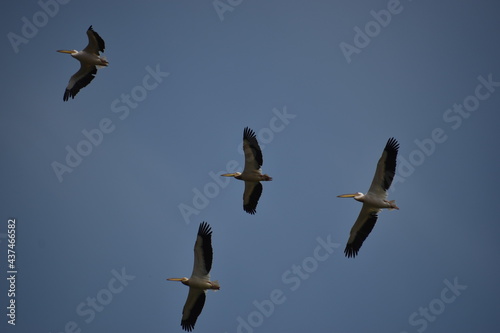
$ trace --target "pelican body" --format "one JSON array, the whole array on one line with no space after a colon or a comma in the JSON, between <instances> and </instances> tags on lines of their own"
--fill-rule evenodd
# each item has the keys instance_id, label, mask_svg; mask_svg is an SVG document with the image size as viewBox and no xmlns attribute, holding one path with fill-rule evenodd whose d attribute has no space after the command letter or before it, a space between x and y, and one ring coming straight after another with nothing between
<instances>
[{"instance_id":1,"label":"pelican body","mask_svg":"<svg viewBox=\"0 0 500 333\"><path fill-rule=\"evenodd\" d=\"M103 67L108 66L108 62L104 56L101 56L99 52L104 52L105 42L93 29L91 25L87 30L87 34L89 42L87 46L81 51L73 50L58 50L57 52L70 54L71 56L79 61L81 65L79 70L71 77L64 93L63 100L66 101L70 98L74 98L79 91L90 83L94 78L97 72L97 69Z\"/></svg>"},{"instance_id":2,"label":"pelican body","mask_svg":"<svg viewBox=\"0 0 500 333\"><path fill-rule=\"evenodd\" d=\"M205 303L206 295L206 289L219 290L220 288L218 281L210 281L210 272L212 264L213 254L211 239L212 231L210 226L207 222L202 222L199 227L197 237L194 248L194 262L192 274L190 278L185 277L181 278L169 278L168 281L179 281L183 284L189 287L189 291L187 299L183 309L183 313L181 323L181 327L187 331L192 331Z\"/></svg>"},{"instance_id":3,"label":"pelican body","mask_svg":"<svg viewBox=\"0 0 500 333\"><path fill-rule=\"evenodd\" d=\"M243 149L245 156L245 164L243 172L239 172L223 174L220 176L231 177L245 181L245 187L243 197L243 207L244 211L252 215L256 213L256 208L261 195L263 187L262 186L261 181L272 181L272 177L262 173L261 167L263 163L263 159L262 152L257 140L255 132L246 126L243 135Z\"/></svg>"},{"instance_id":4,"label":"pelican body","mask_svg":"<svg viewBox=\"0 0 500 333\"><path fill-rule=\"evenodd\" d=\"M378 213L383 209L390 209L388 210L399 209L394 200L390 201L387 200L387 192L393 180L395 174L397 154L399 148L399 144L394 138L390 138L387 143L377 165L376 171L371 185L366 195L360 192L349 194L339 195L340 198L354 198L355 200L363 203L360 213L350 232L350 236L344 251L346 257L355 257L358 253L363 243L372 230L378 218Z\"/></svg>"},{"instance_id":5,"label":"pelican body","mask_svg":"<svg viewBox=\"0 0 500 333\"><path fill-rule=\"evenodd\" d=\"M380 210L386 208L390 210L395 209L400 209L396 205L394 200L390 201L384 200L384 196L380 196L376 194L368 192L366 195L360 192L357 192L353 194L346 194L337 196L343 198L348 198L352 197L354 199L359 202L365 203L369 207L377 208Z\"/></svg>"}]
</instances>

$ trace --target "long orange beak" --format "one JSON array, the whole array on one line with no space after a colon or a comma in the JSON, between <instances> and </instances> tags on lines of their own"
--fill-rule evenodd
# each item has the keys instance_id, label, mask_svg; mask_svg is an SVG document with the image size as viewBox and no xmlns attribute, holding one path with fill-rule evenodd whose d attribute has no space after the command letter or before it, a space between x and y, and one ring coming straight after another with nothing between
<instances>
[{"instance_id":1,"label":"long orange beak","mask_svg":"<svg viewBox=\"0 0 500 333\"><path fill-rule=\"evenodd\" d=\"M342 194L344 195L339 195L336 197L343 198L351 198L356 196L356 194Z\"/></svg>"},{"instance_id":2,"label":"long orange beak","mask_svg":"<svg viewBox=\"0 0 500 333\"><path fill-rule=\"evenodd\" d=\"M71 54L75 52L72 50L57 50L57 52Z\"/></svg>"}]
</instances>

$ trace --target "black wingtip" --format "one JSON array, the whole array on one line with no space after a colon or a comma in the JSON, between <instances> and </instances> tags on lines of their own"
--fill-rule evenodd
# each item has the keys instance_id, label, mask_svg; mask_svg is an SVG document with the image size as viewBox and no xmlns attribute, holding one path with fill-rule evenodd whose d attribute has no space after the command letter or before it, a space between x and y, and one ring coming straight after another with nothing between
<instances>
[{"instance_id":1,"label":"black wingtip","mask_svg":"<svg viewBox=\"0 0 500 333\"><path fill-rule=\"evenodd\" d=\"M377 221L378 217L377 213L372 212L367 219L356 233L354 239L348 242L344 251L345 257L352 258L356 257L364 242L368 236L372 231Z\"/></svg>"},{"instance_id":2,"label":"black wingtip","mask_svg":"<svg viewBox=\"0 0 500 333\"><path fill-rule=\"evenodd\" d=\"M386 144L385 150L392 150L396 152L398 152L399 148L399 144L397 140L393 137L389 138Z\"/></svg>"},{"instance_id":3,"label":"black wingtip","mask_svg":"<svg viewBox=\"0 0 500 333\"><path fill-rule=\"evenodd\" d=\"M387 155L384 182L382 186L385 191L387 191L392 183L392 181L395 175L397 162L396 161L399 148L399 144L397 140L393 137L388 139L388 140L384 149Z\"/></svg>"},{"instance_id":4,"label":"black wingtip","mask_svg":"<svg viewBox=\"0 0 500 333\"><path fill-rule=\"evenodd\" d=\"M256 210L255 208L251 208L246 206L244 206L244 211L252 215L255 215L256 214Z\"/></svg>"},{"instance_id":5,"label":"black wingtip","mask_svg":"<svg viewBox=\"0 0 500 333\"><path fill-rule=\"evenodd\" d=\"M256 134L255 131L254 131L248 127L245 127L244 130L243 139L247 139L256 138Z\"/></svg>"},{"instance_id":6,"label":"black wingtip","mask_svg":"<svg viewBox=\"0 0 500 333\"><path fill-rule=\"evenodd\" d=\"M263 190L263 186L259 181L255 186L253 190L247 203L246 205L244 201L243 207L244 211L252 215L256 214L256 209Z\"/></svg>"},{"instance_id":7,"label":"black wingtip","mask_svg":"<svg viewBox=\"0 0 500 333\"><path fill-rule=\"evenodd\" d=\"M181 325L182 329L188 332L191 332L193 330L194 326L194 324L186 323L182 322Z\"/></svg>"},{"instance_id":8,"label":"black wingtip","mask_svg":"<svg viewBox=\"0 0 500 333\"><path fill-rule=\"evenodd\" d=\"M97 41L99 50L100 52L104 52L105 47L105 43L104 41L97 32L95 32L92 25L88 28L87 32L89 31L93 32L92 33L95 37Z\"/></svg>"},{"instance_id":9,"label":"black wingtip","mask_svg":"<svg viewBox=\"0 0 500 333\"><path fill-rule=\"evenodd\" d=\"M198 235L203 236L211 236L212 234L211 226L206 222L204 220L200 225L198 231Z\"/></svg>"},{"instance_id":10,"label":"black wingtip","mask_svg":"<svg viewBox=\"0 0 500 333\"><path fill-rule=\"evenodd\" d=\"M258 143L257 138L255 131L254 131L248 127L245 127L244 130L243 137L243 141L247 141L254 154L256 160L259 166L259 167L263 165L263 159L261 149Z\"/></svg>"},{"instance_id":11,"label":"black wingtip","mask_svg":"<svg viewBox=\"0 0 500 333\"><path fill-rule=\"evenodd\" d=\"M355 250L352 246L346 245L346 247L344 251L345 256L348 258L355 258L358 253L358 250Z\"/></svg>"}]
</instances>

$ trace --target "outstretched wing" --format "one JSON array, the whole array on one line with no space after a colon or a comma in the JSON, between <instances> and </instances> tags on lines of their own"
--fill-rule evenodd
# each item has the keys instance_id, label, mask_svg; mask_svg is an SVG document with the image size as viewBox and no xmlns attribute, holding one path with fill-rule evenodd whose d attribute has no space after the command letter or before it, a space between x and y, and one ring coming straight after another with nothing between
<instances>
[{"instance_id":1,"label":"outstretched wing","mask_svg":"<svg viewBox=\"0 0 500 333\"><path fill-rule=\"evenodd\" d=\"M362 208L358 217L350 232L350 236L345 248L344 252L346 257L355 257L360 249L363 243L373 229L378 218L378 209L368 208L367 204L363 204Z\"/></svg>"},{"instance_id":2,"label":"outstretched wing","mask_svg":"<svg viewBox=\"0 0 500 333\"><path fill-rule=\"evenodd\" d=\"M212 232L210 225L206 222L202 222L199 227L197 237L194 248L194 260L193 271L192 275L199 277L209 277L209 273L211 269L213 257L213 252L211 240Z\"/></svg>"},{"instance_id":3,"label":"outstretched wing","mask_svg":"<svg viewBox=\"0 0 500 333\"><path fill-rule=\"evenodd\" d=\"M256 135L254 131L247 127L245 127L243 137L243 149L245 156L245 165L243 173L251 172L254 170L259 170L263 163L263 159L261 149L257 141Z\"/></svg>"},{"instance_id":4,"label":"outstretched wing","mask_svg":"<svg viewBox=\"0 0 500 333\"><path fill-rule=\"evenodd\" d=\"M255 182L245 181L245 188L243 196L243 207L244 211L252 215L256 213L256 208L260 197L262 193L263 185L259 182Z\"/></svg>"},{"instance_id":5,"label":"outstretched wing","mask_svg":"<svg viewBox=\"0 0 500 333\"><path fill-rule=\"evenodd\" d=\"M98 33L93 30L92 26L90 26L87 31L88 40L89 40L88 44L84 49L83 51L94 54L99 55L99 51L104 52L105 47L105 43L103 39L100 37Z\"/></svg>"},{"instance_id":6,"label":"outstretched wing","mask_svg":"<svg viewBox=\"0 0 500 333\"><path fill-rule=\"evenodd\" d=\"M375 174L370 187L368 193L373 193L381 197L386 198L386 192L391 185L395 174L396 166L397 152L398 154L399 144L394 138L390 138L387 142L381 157L378 162Z\"/></svg>"},{"instance_id":7,"label":"outstretched wing","mask_svg":"<svg viewBox=\"0 0 500 333\"><path fill-rule=\"evenodd\" d=\"M189 332L194 328L197 319L201 313L205 303L206 295L206 291L201 289L189 288L189 291L187 299L183 309L183 314L181 322L181 327L185 330Z\"/></svg>"},{"instance_id":8,"label":"outstretched wing","mask_svg":"<svg viewBox=\"0 0 500 333\"><path fill-rule=\"evenodd\" d=\"M86 65L81 62L81 67L70 79L65 91L63 98L64 101L68 101L69 97L74 98L80 90L88 85L94 78L97 71L96 66L92 65Z\"/></svg>"}]
</instances>

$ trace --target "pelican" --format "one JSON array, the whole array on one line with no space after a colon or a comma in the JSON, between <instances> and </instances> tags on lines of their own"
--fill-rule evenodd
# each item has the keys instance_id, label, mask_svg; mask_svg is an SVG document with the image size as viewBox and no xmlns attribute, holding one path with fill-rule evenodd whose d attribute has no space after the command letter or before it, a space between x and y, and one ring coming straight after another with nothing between
<instances>
[{"instance_id":1,"label":"pelican","mask_svg":"<svg viewBox=\"0 0 500 333\"><path fill-rule=\"evenodd\" d=\"M259 181L270 181L273 179L266 174L262 174L261 167L263 163L263 159L261 150L257 140L255 132L246 126L243 133L243 149L245 156L245 164L243 172L229 173L223 174L220 176L231 177L245 181L245 188L243 196L243 207L244 211L252 215L256 213L257 204L262 192L262 185Z\"/></svg>"},{"instance_id":2,"label":"pelican","mask_svg":"<svg viewBox=\"0 0 500 333\"><path fill-rule=\"evenodd\" d=\"M202 310L205 302L207 289L217 290L221 289L218 281L210 281L210 272L212 264L213 254L211 242L212 231L210 226L207 222L202 222L199 227L197 237L194 248L194 263L192 275L189 279L185 277L181 278L168 278L169 281L179 281L183 284L189 286L189 291L187 299L183 309L183 314L181 322L181 327L185 330L190 332L194 328L196 321Z\"/></svg>"},{"instance_id":3,"label":"pelican","mask_svg":"<svg viewBox=\"0 0 500 333\"><path fill-rule=\"evenodd\" d=\"M80 61L81 67L70 79L64 94L63 100L68 101L69 97L74 98L80 90L88 85L94 78L98 68L108 66L108 62L104 56L100 56L99 51L104 53L105 43L101 37L93 30L92 25L87 29L87 34L89 42L87 46L81 51L73 50L57 50L57 52L70 54L71 56Z\"/></svg>"},{"instance_id":4,"label":"pelican","mask_svg":"<svg viewBox=\"0 0 500 333\"><path fill-rule=\"evenodd\" d=\"M397 153L399 148L399 144L394 138L390 138L387 142L381 157L378 162L375 174L370 187L366 195L360 192L353 194L349 194L339 195L340 198L347 198L351 197L358 201L363 203L360 213L350 232L350 236L344 251L346 257L355 257L365 240L372 230L378 218L378 214L384 207L390 210L399 209L396 205L395 200L387 201L387 192L393 180L395 174Z\"/></svg>"}]
</instances>

